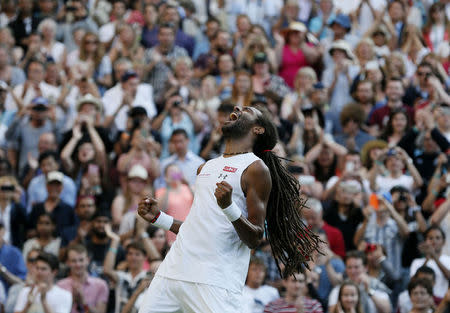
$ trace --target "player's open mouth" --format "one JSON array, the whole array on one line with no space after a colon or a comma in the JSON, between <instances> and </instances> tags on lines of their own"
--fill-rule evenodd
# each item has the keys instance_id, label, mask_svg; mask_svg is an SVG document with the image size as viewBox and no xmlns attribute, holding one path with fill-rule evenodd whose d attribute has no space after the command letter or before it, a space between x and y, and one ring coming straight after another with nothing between
<instances>
[{"instance_id":1,"label":"player's open mouth","mask_svg":"<svg viewBox=\"0 0 450 313\"><path fill-rule=\"evenodd\" d=\"M230 115L230 120L233 121L237 120L239 117L238 113L234 112L233 111Z\"/></svg>"}]
</instances>

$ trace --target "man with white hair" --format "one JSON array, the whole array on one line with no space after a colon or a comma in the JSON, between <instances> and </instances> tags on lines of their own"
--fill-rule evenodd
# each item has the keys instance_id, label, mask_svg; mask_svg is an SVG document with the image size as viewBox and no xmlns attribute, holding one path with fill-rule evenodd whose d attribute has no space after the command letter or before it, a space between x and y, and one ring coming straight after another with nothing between
<instances>
[{"instance_id":1,"label":"man with white hair","mask_svg":"<svg viewBox=\"0 0 450 313\"><path fill-rule=\"evenodd\" d=\"M343 258L345 257L345 246L343 236L340 230L330 225L323 220L323 209L322 205L320 201L314 198L309 198L305 206L309 209L302 210L303 219L305 220L307 225L315 232L322 230L325 232L329 241L330 249L336 254Z\"/></svg>"}]
</instances>

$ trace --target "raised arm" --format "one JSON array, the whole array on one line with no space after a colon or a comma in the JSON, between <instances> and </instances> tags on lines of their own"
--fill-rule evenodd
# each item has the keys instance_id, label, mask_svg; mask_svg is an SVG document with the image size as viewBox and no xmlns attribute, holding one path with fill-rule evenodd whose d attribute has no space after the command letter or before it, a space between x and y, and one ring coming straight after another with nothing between
<instances>
[{"instance_id":1,"label":"raised arm","mask_svg":"<svg viewBox=\"0 0 450 313\"><path fill-rule=\"evenodd\" d=\"M217 187L214 194L217 200L219 206L233 225L240 239L251 249L256 248L260 243L263 238L264 232L264 224L266 213L266 209L270 194L272 184L269 170L262 161L256 161L247 168L242 177L242 188L246 196L246 202L248 214L247 219L242 215L240 209L232 201L232 187L225 181L217 183Z\"/></svg>"}]
</instances>

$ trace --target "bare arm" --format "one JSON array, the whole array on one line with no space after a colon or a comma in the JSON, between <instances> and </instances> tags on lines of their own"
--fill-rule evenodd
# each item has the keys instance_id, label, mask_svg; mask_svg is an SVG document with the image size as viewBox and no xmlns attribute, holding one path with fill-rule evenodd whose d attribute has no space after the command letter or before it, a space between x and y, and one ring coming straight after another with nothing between
<instances>
[{"instance_id":1,"label":"bare arm","mask_svg":"<svg viewBox=\"0 0 450 313\"><path fill-rule=\"evenodd\" d=\"M439 226L442 221L448 213L450 208L450 199L448 199L443 203L442 203L436 211L435 211L431 217L431 224Z\"/></svg>"},{"instance_id":2,"label":"bare arm","mask_svg":"<svg viewBox=\"0 0 450 313\"><path fill-rule=\"evenodd\" d=\"M260 243L263 238L264 232L264 224L266 212L266 208L269 198L272 183L269 170L262 161L256 161L247 168L242 177L242 184L244 192L246 195L246 200L248 215L247 219L242 215L232 223L240 239L251 249L256 248ZM222 209L228 208L232 203L232 188L227 182L223 181L217 184L217 188L215 192L215 196L218 204Z\"/></svg>"},{"instance_id":3,"label":"bare arm","mask_svg":"<svg viewBox=\"0 0 450 313\"><path fill-rule=\"evenodd\" d=\"M110 225L106 225L105 230L107 235L111 240L110 246L106 255L105 258L103 265L104 274L111 278L115 282L117 282L119 278L117 274L114 270L114 265L116 261L117 250L118 250L120 242L120 237L114 233L113 233Z\"/></svg>"}]
</instances>

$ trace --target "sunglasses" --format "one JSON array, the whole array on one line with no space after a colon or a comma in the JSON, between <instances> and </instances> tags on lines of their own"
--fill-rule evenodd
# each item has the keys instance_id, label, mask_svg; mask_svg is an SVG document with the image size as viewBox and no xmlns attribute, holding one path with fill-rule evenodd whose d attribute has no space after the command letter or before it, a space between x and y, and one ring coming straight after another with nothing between
<instances>
[{"instance_id":1,"label":"sunglasses","mask_svg":"<svg viewBox=\"0 0 450 313\"><path fill-rule=\"evenodd\" d=\"M84 42L86 43L84 44L98 44L98 41L94 40L89 40Z\"/></svg>"},{"instance_id":2,"label":"sunglasses","mask_svg":"<svg viewBox=\"0 0 450 313\"><path fill-rule=\"evenodd\" d=\"M433 74L430 72L418 72L418 74L417 72L418 76L430 76Z\"/></svg>"},{"instance_id":3,"label":"sunglasses","mask_svg":"<svg viewBox=\"0 0 450 313\"><path fill-rule=\"evenodd\" d=\"M36 262L37 258L37 257L33 258L27 258L27 262L32 263Z\"/></svg>"}]
</instances>

